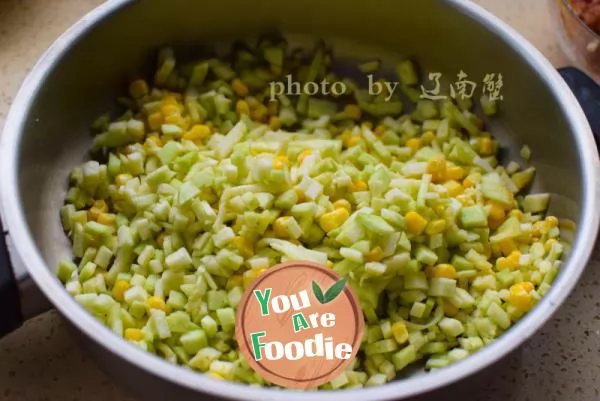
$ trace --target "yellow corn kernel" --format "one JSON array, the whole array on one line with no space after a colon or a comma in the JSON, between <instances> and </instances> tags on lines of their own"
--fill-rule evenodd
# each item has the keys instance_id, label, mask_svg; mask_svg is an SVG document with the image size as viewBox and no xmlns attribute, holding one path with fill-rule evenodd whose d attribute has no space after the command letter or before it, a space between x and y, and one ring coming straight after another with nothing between
<instances>
[{"instance_id":1,"label":"yellow corn kernel","mask_svg":"<svg viewBox=\"0 0 600 401\"><path fill-rule=\"evenodd\" d=\"M360 119L362 115L362 111L358 105L354 104L349 104L344 107L344 112L347 117L353 120L360 120Z\"/></svg>"},{"instance_id":2,"label":"yellow corn kernel","mask_svg":"<svg viewBox=\"0 0 600 401\"><path fill-rule=\"evenodd\" d=\"M373 128L373 123L370 121L366 121L362 123L362 127L363 127L367 129L372 130Z\"/></svg>"},{"instance_id":3,"label":"yellow corn kernel","mask_svg":"<svg viewBox=\"0 0 600 401\"><path fill-rule=\"evenodd\" d=\"M163 143L157 133L152 133L147 136L145 144L148 145L152 144L158 147L162 147L163 145Z\"/></svg>"},{"instance_id":4,"label":"yellow corn kernel","mask_svg":"<svg viewBox=\"0 0 600 401\"><path fill-rule=\"evenodd\" d=\"M493 143L492 139L488 137L483 137L485 138L481 138L479 146L480 154L483 156L489 156L493 154Z\"/></svg>"},{"instance_id":5,"label":"yellow corn kernel","mask_svg":"<svg viewBox=\"0 0 600 401\"><path fill-rule=\"evenodd\" d=\"M399 321L392 324L391 328L392 334L397 343L401 345L407 342L409 337L408 332L406 325L402 322Z\"/></svg>"},{"instance_id":6,"label":"yellow corn kernel","mask_svg":"<svg viewBox=\"0 0 600 401\"><path fill-rule=\"evenodd\" d=\"M297 160L297 164L299 165L303 162L306 157L312 154L312 150L309 149L305 149L298 155Z\"/></svg>"},{"instance_id":7,"label":"yellow corn kernel","mask_svg":"<svg viewBox=\"0 0 600 401\"><path fill-rule=\"evenodd\" d=\"M507 269L513 270L519 267L519 263L521 254L518 250L514 250L507 256L498 258L496 262L496 267L499 269L504 269L509 268Z\"/></svg>"},{"instance_id":8,"label":"yellow corn kernel","mask_svg":"<svg viewBox=\"0 0 600 401\"><path fill-rule=\"evenodd\" d=\"M534 289L534 285L530 282L522 282L521 285L522 285L524 290L528 292L530 292Z\"/></svg>"},{"instance_id":9,"label":"yellow corn kernel","mask_svg":"<svg viewBox=\"0 0 600 401\"><path fill-rule=\"evenodd\" d=\"M383 250L378 246L377 246L365 254L365 259L369 262L378 262L382 260L384 256Z\"/></svg>"},{"instance_id":10,"label":"yellow corn kernel","mask_svg":"<svg viewBox=\"0 0 600 401\"><path fill-rule=\"evenodd\" d=\"M171 116L179 116L181 115L181 111L178 105L176 104L166 104L161 107L161 112L162 114L165 118Z\"/></svg>"},{"instance_id":11,"label":"yellow corn kernel","mask_svg":"<svg viewBox=\"0 0 600 401\"><path fill-rule=\"evenodd\" d=\"M357 180L353 182L352 187L352 191L355 192L360 192L365 191L368 187L367 183L365 181L359 180Z\"/></svg>"},{"instance_id":12,"label":"yellow corn kernel","mask_svg":"<svg viewBox=\"0 0 600 401\"><path fill-rule=\"evenodd\" d=\"M505 218L505 212L503 207L499 204L495 202L492 201L487 204L491 205L488 217L493 220L502 220L502 222Z\"/></svg>"},{"instance_id":13,"label":"yellow corn kernel","mask_svg":"<svg viewBox=\"0 0 600 401\"><path fill-rule=\"evenodd\" d=\"M131 97L135 99L139 99L148 94L149 90L148 84L147 84L145 80L141 79L140 79L133 81L129 86L129 93Z\"/></svg>"},{"instance_id":14,"label":"yellow corn kernel","mask_svg":"<svg viewBox=\"0 0 600 401\"><path fill-rule=\"evenodd\" d=\"M147 119L149 128L152 130L159 130L161 127L164 121L163 116L161 112L155 112L151 114L150 114Z\"/></svg>"},{"instance_id":15,"label":"yellow corn kernel","mask_svg":"<svg viewBox=\"0 0 600 401\"><path fill-rule=\"evenodd\" d=\"M464 170L462 167L458 166L451 166L446 168L447 179L452 180L461 180L464 176Z\"/></svg>"},{"instance_id":16,"label":"yellow corn kernel","mask_svg":"<svg viewBox=\"0 0 600 401\"><path fill-rule=\"evenodd\" d=\"M155 296L150 296L147 301L147 305L149 309L158 309L166 312L167 307L166 306L165 302L162 298Z\"/></svg>"},{"instance_id":17,"label":"yellow corn kernel","mask_svg":"<svg viewBox=\"0 0 600 401\"><path fill-rule=\"evenodd\" d=\"M259 122L264 122L266 118L268 115L268 111L267 107L260 103L257 107L250 112L250 115L253 120Z\"/></svg>"},{"instance_id":18,"label":"yellow corn kernel","mask_svg":"<svg viewBox=\"0 0 600 401\"><path fill-rule=\"evenodd\" d=\"M114 226L116 222L116 215L111 213L103 213L98 216L97 223L109 226Z\"/></svg>"},{"instance_id":19,"label":"yellow corn kernel","mask_svg":"<svg viewBox=\"0 0 600 401\"><path fill-rule=\"evenodd\" d=\"M475 203L471 195L463 193L463 194L457 196L456 199L464 206L471 206L475 204Z\"/></svg>"},{"instance_id":20,"label":"yellow corn kernel","mask_svg":"<svg viewBox=\"0 0 600 401\"><path fill-rule=\"evenodd\" d=\"M434 267L433 272L433 277L436 277L441 278L441 277L453 279L456 278L456 271L454 267L452 265L448 264L439 264Z\"/></svg>"},{"instance_id":21,"label":"yellow corn kernel","mask_svg":"<svg viewBox=\"0 0 600 401\"><path fill-rule=\"evenodd\" d=\"M528 282L521 282L514 285L510 287L510 293L508 301L511 304L521 311L525 312L530 310L533 306L533 301L531 293L534 287L532 283Z\"/></svg>"},{"instance_id":22,"label":"yellow corn kernel","mask_svg":"<svg viewBox=\"0 0 600 401\"><path fill-rule=\"evenodd\" d=\"M231 85L233 90L237 96L241 97L245 97L249 94L249 90L246 84L238 78L236 78L231 81Z\"/></svg>"},{"instance_id":23,"label":"yellow corn kernel","mask_svg":"<svg viewBox=\"0 0 600 401\"><path fill-rule=\"evenodd\" d=\"M497 220L489 219L488 217L488 226L491 230L495 230L497 229L501 226L503 222L501 220Z\"/></svg>"},{"instance_id":24,"label":"yellow corn kernel","mask_svg":"<svg viewBox=\"0 0 600 401\"><path fill-rule=\"evenodd\" d=\"M489 202L490 208L488 216L488 224L491 229L497 229L505 220L506 215L503 207L497 203L492 201L493 202Z\"/></svg>"},{"instance_id":25,"label":"yellow corn kernel","mask_svg":"<svg viewBox=\"0 0 600 401\"><path fill-rule=\"evenodd\" d=\"M433 131L428 131L424 133L421 138L421 141L426 144L430 144L435 138L436 137Z\"/></svg>"},{"instance_id":26,"label":"yellow corn kernel","mask_svg":"<svg viewBox=\"0 0 600 401\"><path fill-rule=\"evenodd\" d=\"M103 200L97 200L89 210L88 213L88 219L96 221L100 214L104 213L108 211L108 208L105 201Z\"/></svg>"},{"instance_id":27,"label":"yellow corn kernel","mask_svg":"<svg viewBox=\"0 0 600 401\"><path fill-rule=\"evenodd\" d=\"M206 125L201 124L197 124L192 126L190 130L186 132L183 136L183 140L189 140L193 141L206 138L211 135L211 128Z\"/></svg>"},{"instance_id":28,"label":"yellow corn kernel","mask_svg":"<svg viewBox=\"0 0 600 401\"><path fill-rule=\"evenodd\" d=\"M236 274L231 276L228 280L227 284L227 288L230 289L236 287L242 286L243 284L243 276L240 274Z\"/></svg>"},{"instance_id":29,"label":"yellow corn kernel","mask_svg":"<svg viewBox=\"0 0 600 401\"><path fill-rule=\"evenodd\" d=\"M538 222L533 223L532 228L532 237L539 237L543 234L542 233L544 226L544 222L540 221L536 221Z\"/></svg>"},{"instance_id":30,"label":"yellow corn kernel","mask_svg":"<svg viewBox=\"0 0 600 401\"><path fill-rule=\"evenodd\" d=\"M319 225L325 232L329 232L338 227L342 225L349 217L349 213L347 209L340 208L328 213L326 213L319 218Z\"/></svg>"},{"instance_id":31,"label":"yellow corn kernel","mask_svg":"<svg viewBox=\"0 0 600 401\"><path fill-rule=\"evenodd\" d=\"M124 333L125 339L126 339L130 341L139 341L143 339L144 337L143 331L139 329L135 328L127 328Z\"/></svg>"},{"instance_id":32,"label":"yellow corn kernel","mask_svg":"<svg viewBox=\"0 0 600 401\"><path fill-rule=\"evenodd\" d=\"M214 379L221 380L225 380L224 377L217 373L213 372L208 372L207 375L208 376Z\"/></svg>"},{"instance_id":33,"label":"yellow corn kernel","mask_svg":"<svg viewBox=\"0 0 600 401\"><path fill-rule=\"evenodd\" d=\"M124 294L130 287L130 283L124 280L118 280L115 284L113 290L113 295L116 300L120 302L124 300Z\"/></svg>"},{"instance_id":34,"label":"yellow corn kernel","mask_svg":"<svg viewBox=\"0 0 600 401\"><path fill-rule=\"evenodd\" d=\"M262 268L264 269L261 269L249 270L243 273L243 282L244 288L246 288L259 276L267 269Z\"/></svg>"},{"instance_id":35,"label":"yellow corn kernel","mask_svg":"<svg viewBox=\"0 0 600 401\"><path fill-rule=\"evenodd\" d=\"M281 122L278 116L271 116L269 120L269 128L274 131L276 131L280 129L281 127Z\"/></svg>"},{"instance_id":36,"label":"yellow corn kernel","mask_svg":"<svg viewBox=\"0 0 600 401\"><path fill-rule=\"evenodd\" d=\"M332 268L334 264L333 263L332 261L328 260L326 263L327 266L331 268Z\"/></svg>"},{"instance_id":37,"label":"yellow corn kernel","mask_svg":"<svg viewBox=\"0 0 600 401\"><path fill-rule=\"evenodd\" d=\"M517 246L513 239L507 239L506 240L500 241L499 244L499 248L501 253L505 256L506 256L510 255L513 251L517 249Z\"/></svg>"},{"instance_id":38,"label":"yellow corn kernel","mask_svg":"<svg viewBox=\"0 0 600 401\"><path fill-rule=\"evenodd\" d=\"M380 125L377 126L374 131L375 135L380 136L381 136L385 133L386 129L386 127L385 126L380 124Z\"/></svg>"},{"instance_id":39,"label":"yellow corn kernel","mask_svg":"<svg viewBox=\"0 0 600 401\"><path fill-rule=\"evenodd\" d=\"M426 232L429 235L433 235L441 233L446 230L446 220L442 219L438 219L432 221L427 225Z\"/></svg>"},{"instance_id":40,"label":"yellow corn kernel","mask_svg":"<svg viewBox=\"0 0 600 401\"><path fill-rule=\"evenodd\" d=\"M353 136L343 141L344 146L348 148L357 145L360 141L360 137L358 136Z\"/></svg>"},{"instance_id":41,"label":"yellow corn kernel","mask_svg":"<svg viewBox=\"0 0 600 401\"><path fill-rule=\"evenodd\" d=\"M254 253L253 246L252 244L247 238L239 236L236 236L232 241L234 245L238 250L242 256L247 258L252 256Z\"/></svg>"},{"instance_id":42,"label":"yellow corn kernel","mask_svg":"<svg viewBox=\"0 0 600 401\"><path fill-rule=\"evenodd\" d=\"M427 167L427 171L432 177L432 182L439 183L443 182L447 180L447 173L446 162L444 157L436 157L428 162Z\"/></svg>"},{"instance_id":43,"label":"yellow corn kernel","mask_svg":"<svg viewBox=\"0 0 600 401\"><path fill-rule=\"evenodd\" d=\"M517 209L514 209L509 212L509 216L511 217L515 217L520 220L524 219L524 215L522 211ZM543 221L542 224L543 226Z\"/></svg>"},{"instance_id":44,"label":"yellow corn kernel","mask_svg":"<svg viewBox=\"0 0 600 401\"><path fill-rule=\"evenodd\" d=\"M443 310L446 316L452 317L455 316L458 312L459 311L457 307L448 302L444 302L443 306Z\"/></svg>"},{"instance_id":45,"label":"yellow corn kernel","mask_svg":"<svg viewBox=\"0 0 600 401\"><path fill-rule=\"evenodd\" d=\"M288 234L283 223L283 218L277 218L273 224L273 230L276 236L281 237L286 237Z\"/></svg>"},{"instance_id":46,"label":"yellow corn kernel","mask_svg":"<svg viewBox=\"0 0 600 401\"><path fill-rule=\"evenodd\" d=\"M550 252L550 251L555 243L557 243L557 240L552 238L546 241L544 245L544 248L546 252Z\"/></svg>"},{"instance_id":47,"label":"yellow corn kernel","mask_svg":"<svg viewBox=\"0 0 600 401\"><path fill-rule=\"evenodd\" d=\"M455 197L461 194L464 190L463 186L457 181L453 180L449 181L447 181L444 185L447 189L450 197Z\"/></svg>"},{"instance_id":48,"label":"yellow corn kernel","mask_svg":"<svg viewBox=\"0 0 600 401\"><path fill-rule=\"evenodd\" d=\"M164 122L165 120L165 124L169 124L176 125L180 127L185 129L187 124L185 118L180 115L170 115L165 117Z\"/></svg>"},{"instance_id":49,"label":"yellow corn kernel","mask_svg":"<svg viewBox=\"0 0 600 401\"><path fill-rule=\"evenodd\" d=\"M514 250L506 257L513 263L514 263L518 265L521 257L522 256L520 251L516 250Z\"/></svg>"},{"instance_id":50,"label":"yellow corn kernel","mask_svg":"<svg viewBox=\"0 0 600 401\"><path fill-rule=\"evenodd\" d=\"M469 188L474 186L476 182L475 182L471 176L467 176L463 181L463 187L465 188Z\"/></svg>"},{"instance_id":51,"label":"yellow corn kernel","mask_svg":"<svg viewBox=\"0 0 600 401\"><path fill-rule=\"evenodd\" d=\"M345 199L339 199L333 203L333 207L334 209L338 209L342 208L347 210L349 213L351 210L351 205L349 201Z\"/></svg>"},{"instance_id":52,"label":"yellow corn kernel","mask_svg":"<svg viewBox=\"0 0 600 401\"><path fill-rule=\"evenodd\" d=\"M236 112L241 115L250 115L250 108L248 102L245 100L241 99L236 102Z\"/></svg>"},{"instance_id":53,"label":"yellow corn kernel","mask_svg":"<svg viewBox=\"0 0 600 401\"><path fill-rule=\"evenodd\" d=\"M418 235L422 234L426 227L428 223L426 219L422 217L418 212L411 211L406 214L405 219L405 225L406 229L409 233L414 235Z\"/></svg>"},{"instance_id":54,"label":"yellow corn kernel","mask_svg":"<svg viewBox=\"0 0 600 401\"><path fill-rule=\"evenodd\" d=\"M178 105L178 98L181 95L173 93L168 93L163 97L162 102L163 105Z\"/></svg>"},{"instance_id":55,"label":"yellow corn kernel","mask_svg":"<svg viewBox=\"0 0 600 401\"><path fill-rule=\"evenodd\" d=\"M360 137L358 136L354 136L351 130L347 129L345 130L344 130L340 138L341 138L343 145L348 148L355 145L360 141Z\"/></svg>"},{"instance_id":56,"label":"yellow corn kernel","mask_svg":"<svg viewBox=\"0 0 600 401\"><path fill-rule=\"evenodd\" d=\"M285 168L286 165L289 165L289 160L286 156L282 155L281 155L274 157L273 164L273 168L277 170L281 170Z\"/></svg>"},{"instance_id":57,"label":"yellow corn kernel","mask_svg":"<svg viewBox=\"0 0 600 401\"><path fill-rule=\"evenodd\" d=\"M550 228L554 228L558 226L559 222L557 218L554 216L549 216L547 217L546 217L545 221Z\"/></svg>"},{"instance_id":58,"label":"yellow corn kernel","mask_svg":"<svg viewBox=\"0 0 600 401\"><path fill-rule=\"evenodd\" d=\"M407 140L405 145L410 148L412 149L413 153L420 149L421 145L421 140L418 138L412 138Z\"/></svg>"},{"instance_id":59,"label":"yellow corn kernel","mask_svg":"<svg viewBox=\"0 0 600 401\"><path fill-rule=\"evenodd\" d=\"M276 116L278 115L279 107L279 103L276 101L270 101L267 107L268 111L268 114L272 116Z\"/></svg>"}]
</instances>

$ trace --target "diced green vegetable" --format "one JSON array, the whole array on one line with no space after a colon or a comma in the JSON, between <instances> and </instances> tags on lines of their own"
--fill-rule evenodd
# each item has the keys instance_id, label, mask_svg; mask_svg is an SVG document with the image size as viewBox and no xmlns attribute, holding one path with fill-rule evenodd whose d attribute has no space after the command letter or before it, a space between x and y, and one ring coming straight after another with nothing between
<instances>
[{"instance_id":1,"label":"diced green vegetable","mask_svg":"<svg viewBox=\"0 0 600 401\"><path fill-rule=\"evenodd\" d=\"M404 85L414 85L420 82L416 72L414 65L411 60L405 60L397 65L397 73L400 80Z\"/></svg>"},{"instance_id":2,"label":"diced green vegetable","mask_svg":"<svg viewBox=\"0 0 600 401\"><path fill-rule=\"evenodd\" d=\"M525 196L523 203L524 212L537 213L545 212L548 206L550 199L550 194L544 193L539 194L533 194Z\"/></svg>"},{"instance_id":3,"label":"diced green vegetable","mask_svg":"<svg viewBox=\"0 0 600 401\"><path fill-rule=\"evenodd\" d=\"M203 58L179 66L172 48L160 49L153 83L137 79L117 102L127 109L113 121L107 114L93 124L93 158L72 169L60 219L72 243L73 260L61 259L55 272L69 294L117 335L166 360L221 379L257 385L270 385L253 371L241 353L235 337L236 311L250 282L272 266L291 260L308 260L327 266L345 278L357 295L365 318L365 334L359 356L345 371L319 388L333 390L380 385L405 374L409 364L424 360L426 369L437 369L466 358L508 330L549 291L562 263L561 226L555 216L547 216L550 194L522 192L532 183L536 168L498 159L499 142L491 136L471 99L431 100L421 97L418 65L408 59L395 66L400 83L392 92L384 88L376 95L343 74L325 43L318 43L308 61L301 50L288 51L286 41L270 35L261 38L256 47L236 45L228 58ZM347 86L343 97L329 92L309 95L305 87L324 81ZM301 87L297 94L288 96L273 84L290 76ZM357 69L368 75L383 70L383 61L376 59L360 64ZM498 112L498 103L483 95L479 100L484 114L490 117ZM525 145L520 154L528 162L532 153ZM404 97L415 105L409 112L404 111Z\"/></svg>"}]
</instances>

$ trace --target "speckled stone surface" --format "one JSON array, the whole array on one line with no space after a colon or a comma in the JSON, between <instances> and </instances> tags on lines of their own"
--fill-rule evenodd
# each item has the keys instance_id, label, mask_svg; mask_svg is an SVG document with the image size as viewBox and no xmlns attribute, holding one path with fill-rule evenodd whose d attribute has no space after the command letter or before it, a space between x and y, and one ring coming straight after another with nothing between
<instances>
[{"instance_id":1,"label":"speckled stone surface","mask_svg":"<svg viewBox=\"0 0 600 401\"><path fill-rule=\"evenodd\" d=\"M597 251L579 285L551 322L547 325L522 348L493 370L488 380L473 378L464 383L426 398L426 400L515 401L594 401L600 398L600 253ZM134 401L106 378L74 343L56 313L49 312L28 322L20 329L0 341L0 401L54 401L89 400ZM0 127L2 125L12 99L24 77L37 58L58 35L102 0L0 0ZM559 48L547 15L548 0L476 0L482 5L518 30L557 66L569 64Z\"/></svg>"}]
</instances>

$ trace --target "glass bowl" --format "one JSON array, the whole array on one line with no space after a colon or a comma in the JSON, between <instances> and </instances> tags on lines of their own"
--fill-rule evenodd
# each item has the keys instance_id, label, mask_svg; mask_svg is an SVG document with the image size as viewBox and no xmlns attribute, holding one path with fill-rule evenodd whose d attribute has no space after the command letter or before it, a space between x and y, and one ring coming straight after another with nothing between
<instances>
[{"instance_id":1,"label":"glass bowl","mask_svg":"<svg viewBox=\"0 0 600 401\"><path fill-rule=\"evenodd\" d=\"M550 4L550 9L555 29L557 29L559 41L562 49L576 66L583 70L595 80L600 83L600 35L587 25L574 9L570 0L549 0ZM598 5L598 13L600 13L600 2Z\"/></svg>"}]
</instances>

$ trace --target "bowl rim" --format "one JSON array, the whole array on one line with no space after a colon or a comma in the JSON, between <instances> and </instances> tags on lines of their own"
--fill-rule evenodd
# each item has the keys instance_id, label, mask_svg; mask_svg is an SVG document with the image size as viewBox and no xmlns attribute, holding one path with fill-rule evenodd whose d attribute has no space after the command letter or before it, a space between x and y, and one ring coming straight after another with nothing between
<instances>
[{"instance_id":1,"label":"bowl rim","mask_svg":"<svg viewBox=\"0 0 600 401\"><path fill-rule=\"evenodd\" d=\"M171 363L138 348L113 333L79 305L56 278L42 257L28 228L19 193L18 176L19 152L22 134L29 111L49 72L84 34L94 28L97 24L136 0L113 0L102 4L83 17L58 38L40 58L23 83L10 109L0 143L0 200L7 229L19 254L35 282L61 313L80 331L108 351L142 370L168 382L199 393L206 393L219 398L262 401L277 401L284 397L289 401L308 401L315 397L313 392L304 393L274 388L259 388L231 382L217 380ZM516 31L478 5L461 0L440 0L493 32L497 37L510 45L533 68L537 69L541 80L547 85L568 122L580 156L579 164L583 177L581 216L575 245L568 261L564 264L549 293L520 321L492 343L465 359L439 370L370 388L338 391L319 391L319 399L325 401L345 401L349 399L359 399L367 401L401 399L429 392L448 385L484 369L513 351L536 332L552 315L565 300L579 279L593 250L600 220L600 163L591 130L583 112L569 88L547 59Z\"/></svg>"}]
</instances>

